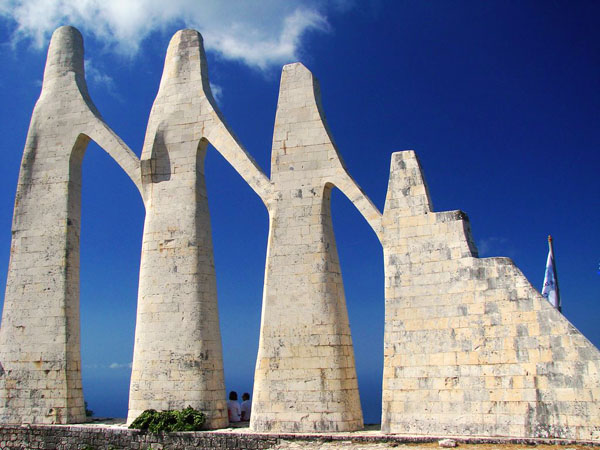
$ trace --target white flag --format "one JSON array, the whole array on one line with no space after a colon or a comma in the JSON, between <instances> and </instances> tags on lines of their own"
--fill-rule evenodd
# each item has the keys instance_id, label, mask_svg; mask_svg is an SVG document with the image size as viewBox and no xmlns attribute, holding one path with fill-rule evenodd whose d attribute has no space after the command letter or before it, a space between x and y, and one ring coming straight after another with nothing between
<instances>
[{"instance_id":1,"label":"white flag","mask_svg":"<svg viewBox=\"0 0 600 450\"><path fill-rule=\"evenodd\" d=\"M549 301L551 305L560 310L560 298L559 298L554 261L553 251L551 243L549 241L549 250L546 267L544 280L544 284L541 292L544 297Z\"/></svg>"}]
</instances>

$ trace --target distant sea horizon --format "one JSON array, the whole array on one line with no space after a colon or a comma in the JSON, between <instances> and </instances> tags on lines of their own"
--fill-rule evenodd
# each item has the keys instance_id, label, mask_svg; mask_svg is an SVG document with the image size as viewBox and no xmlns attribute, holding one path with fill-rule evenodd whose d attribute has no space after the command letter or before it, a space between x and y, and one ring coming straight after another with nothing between
<instances>
[{"instance_id":1,"label":"distant sea horizon","mask_svg":"<svg viewBox=\"0 0 600 450\"><path fill-rule=\"evenodd\" d=\"M102 418L127 418L129 389L131 370L128 368L102 369L84 369L82 376L84 395L88 408L93 411L93 417ZM381 380L373 376L359 374L359 388L364 421L365 424L378 424L381 420ZM248 380L232 378L231 380L226 380L226 391L236 390L240 395L244 392L252 393L252 386Z\"/></svg>"}]
</instances>

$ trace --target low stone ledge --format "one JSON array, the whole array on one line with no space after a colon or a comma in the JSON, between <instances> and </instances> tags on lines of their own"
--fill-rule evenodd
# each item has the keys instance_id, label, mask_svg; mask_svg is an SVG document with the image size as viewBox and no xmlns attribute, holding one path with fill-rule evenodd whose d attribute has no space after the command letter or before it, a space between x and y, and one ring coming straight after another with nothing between
<instances>
[{"instance_id":1,"label":"low stone ledge","mask_svg":"<svg viewBox=\"0 0 600 450\"><path fill-rule=\"evenodd\" d=\"M0 425L0 449L95 450L140 449L138 450L161 449L183 450L188 449L265 450L273 448L285 441L324 443L329 442L349 442L357 444L381 444L388 443L393 445L433 443L445 438L451 438L459 444L491 444L544 445L572 445L600 447L600 441L583 441L558 439L446 436L430 436L383 434L376 430L369 430L356 432L323 434L317 433L254 433L245 428L231 428L220 430L156 434L129 429L125 427L111 424L51 425Z\"/></svg>"}]
</instances>

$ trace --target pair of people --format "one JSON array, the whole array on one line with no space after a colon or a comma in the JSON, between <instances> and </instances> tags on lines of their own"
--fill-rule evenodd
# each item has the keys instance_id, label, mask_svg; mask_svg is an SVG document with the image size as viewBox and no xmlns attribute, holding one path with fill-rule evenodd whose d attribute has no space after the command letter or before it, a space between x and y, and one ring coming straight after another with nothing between
<instances>
[{"instance_id":1,"label":"pair of people","mask_svg":"<svg viewBox=\"0 0 600 450\"><path fill-rule=\"evenodd\" d=\"M251 404L249 392L242 395L242 405L238 401L238 397L237 392L231 391L229 395L229 399L227 402L229 421L232 422L249 421L251 412Z\"/></svg>"}]
</instances>

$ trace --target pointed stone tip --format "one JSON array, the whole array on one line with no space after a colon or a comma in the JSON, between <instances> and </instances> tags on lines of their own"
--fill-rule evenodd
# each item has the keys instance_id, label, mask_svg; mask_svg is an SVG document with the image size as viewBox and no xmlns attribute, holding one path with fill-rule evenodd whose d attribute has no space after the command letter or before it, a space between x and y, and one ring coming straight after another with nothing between
<instances>
[{"instance_id":1,"label":"pointed stone tip","mask_svg":"<svg viewBox=\"0 0 600 450\"><path fill-rule=\"evenodd\" d=\"M198 31L191 29L184 29L176 32L170 40L165 59L165 66L163 74L163 81L174 78L178 78L182 75L196 71L202 73L205 71L206 63L206 58L203 45L203 39L201 35Z\"/></svg>"},{"instance_id":2,"label":"pointed stone tip","mask_svg":"<svg viewBox=\"0 0 600 450\"><path fill-rule=\"evenodd\" d=\"M203 38L201 34L197 30L191 29L181 29L176 32L171 39L169 46L176 45L180 42L188 40L190 41L197 40L201 43L203 43Z\"/></svg>"},{"instance_id":3,"label":"pointed stone tip","mask_svg":"<svg viewBox=\"0 0 600 450\"><path fill-rule=\"evenodd\" d=\"M68 72L73 72L84 75L84 55L83 38L80 32L75 28L71 26L62 26L54 31L49 45L45 71L44 76L45 81L50 78L63 75Z\"/></svg>"},{"instance_id":4,"label":"pointed stone tip","mask_svg":"<svg viewBox=\"0 0 600 450\"><path fill-rule=\"evenodd\" d=\"M284 65L282 70L288 72L292 72L292 71L296 72L300 72L311 73L312 74L309 69L300 62L294 62L296 63L291 63Z\"/></svg>"},{"instance_id":5,"label":"pointed stone tip","mask_svg":"<svg viewBox=\"0 0 600 450\"><path fill-rule=\"evenodd\" d=\"M56 39L62 37L71 38L75 37L78 39L82 40L82 36L78 29L72 26L68 25L64 25L57 28L53 33L51 40Z\"/></svg>"},{"instance_id":6,"label":"pointed stone tip","mask_svg":"<svg viewBox=\"0 0 600 450\"><path fill-rule=\"evenodd\" d=\"M398 170L403 170L408 167L416 168L420 166L420 162L418 156L414 150L405 150L401 151L393 152L391 156L391 169L390 169L392 173Z\"/></svg>"},{"instance_id":7,"label":"pointed stone tip","mask_svg":"<svg viewBox=\"0 0 600 450\"><path fill-rule=\"evenodd\" d=\"M307 86L312 86L316 80L310 70L300 62L295 63L287 64L283 66L282 70L281 79L281 86L287 86L291 84L301 83L303 85Z\"/></svg>"},{"instance_id":8,"label":"pointed stone tip","mask_svg":"<svg viewBox=\"0 0 600 450\"><path fill-rule=\"evenodd\" d=\"M393 160L412 159L416 158L416 154L414 150L408 149L410 150L404 150L393 152L391 156Z\"/></svg>"},{"instance_id":9,"label":"pointed stone tip","mask_svg":"<svg viewBox=\"0 0 600 450\"><path fill-rule=\"evenodd\" d=\"M289 75L294 74L295 76L299 76L305 78L312 78L313 74L305 65L300 62L294 62L296 63L287 64L283 66L281 73Z\"/></svg>"}]
</instances>

